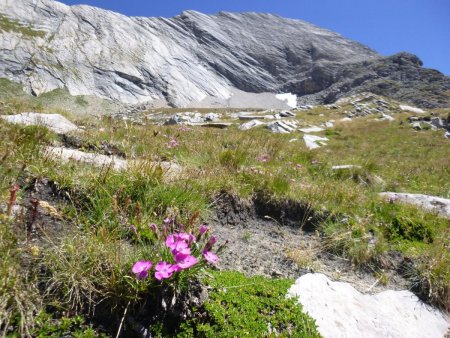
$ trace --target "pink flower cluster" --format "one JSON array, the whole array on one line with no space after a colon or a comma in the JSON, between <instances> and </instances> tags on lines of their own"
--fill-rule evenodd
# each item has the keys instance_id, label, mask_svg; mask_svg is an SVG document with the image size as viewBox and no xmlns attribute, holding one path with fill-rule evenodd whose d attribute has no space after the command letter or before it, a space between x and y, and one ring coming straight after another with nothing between
<instances>
[{"instance_id":1,"label":"pink flower cluster","mask_svg":"<svg viewBox=\"0 0 450 338\"><path fill-rule=\"evenodd\" d=\"M261 155L256 158L258 161L266 163L267 162L270 160L270 156L267 154L263 154Z\"/></svg>"},{"instance_id":2,"label":"pink flower cluster","mask_svg":"<svg viewBox=\"0 0 450 338\"><path fill-rule=\"evenodd\" d=\"M166 144L167 148L169 149L174 148L178 146L179 146L179 144L177 140L176 139L172 139L167 143Z\"/></svg>"},{"instance_id":3,"label":"pink flower cluster","mask_svg":"<svg viewBox=\"0 0 450 338\"><path fill-rule=\"evenodd\" d=\"M194 255L195 252L199 257L199 242L205 234L210 230L206 225L201 225L198 230L197 236L186 232L178 232L167 236L164 234L167 228L167 224L173 222L172 219L165 219L163 228L163 238L165 247L169 248L172 255L172 262L160 261L155 266L155 271L154 275L156 279L161 280L170 278L176 272L191 268L195 265L199 264L199 258ZM213 264L217 263L219 259L217 255L211 251L217 240L215 236L211 236L207 241L200 252L202 257L201 263L208 263ZM153 265L152 261L138 261L133 265L132 270L137 279L144 279L148 277ZM158 228L155 223L148 226L155 234L158 239L159 237ZM178 228L182 229L185 227L179 224Z\"/></svg>"}]
</instances>

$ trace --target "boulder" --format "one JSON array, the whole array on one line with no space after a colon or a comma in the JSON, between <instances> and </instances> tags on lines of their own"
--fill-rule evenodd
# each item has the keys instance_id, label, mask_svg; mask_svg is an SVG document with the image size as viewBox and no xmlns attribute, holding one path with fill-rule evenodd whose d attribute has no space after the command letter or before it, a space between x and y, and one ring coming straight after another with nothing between
<instances>
[{"instance_id":1,"label":"boulder","mask_svg":"<svg viewBox=\"0 0 450 338\"><path fill-rule=\"evenodd\" d=\"M66 148L62 147L46 147L45 150L50 157L62 160L63 162L72 161L84 163L92 165L98 167L107 167L111 166L115 170L124 170L127 168L128 164L127 160L115 157L116 156L109 156L101 154L84 152L79 150Z\"/></svg>"},{"instance_id":2,"label":"boulder","mask_svg":"<svg viewBox=\"0 0 450 338\"><path fill-rule=\"evenodd\" d=\"M183 113L178 113L171 116L168 120L164 122L164 125L170 125L187 124L204 123L205 119L200 113L196 112L192 113L193 112L187 112Z\"/></svg>"},{"instance_id":3,"label":"boulder","mask_svg":"<svg viewBox=\"0 0 450 338\"><path fill-rule=\"evenodd\" d=\"M293 113L289 111L281 111L279 114L279 116L284 118L289 117L293 117L297 116Z\"/></svg>"},{"instance_id":4,"label":"boulder","mask_svg":"<svg viewBox=\"0 0 450 338\"><path fill-rule=\"evenodd\" d=\"M204 116L204 120L207 121L215 121L219 120L221 116L220 114L211 112L212 113L208 113Z\"/></svg>"},{"instance_id":5,"label":"boulder","mask_svg":"<svg viewBox=\"0 0 450 338\"><path fill-rule=\"evenodd\" d=\"M90 153L63 147L46 147L44 150L49 157L63 162L67 162L71 161L83 163L95 166L96 167L110 167L115 171L127 170L130 166L143 163L137 161L131 162L114 156L110 156L94 153ZM145 164L154 167L160 167L162 170L166 179L178 178L182 172L182 167L176 163L170 162L146 162Z\"/></svg>"},{"instance_id":6,"label":"boulder","mask_svg":"<svg viewBox=\"0 0 450 338\"><path fill-rule=\"evenodd\" d=\"M411 292L406 290L399 291L389 290L376 294L363 294L347 283L333 281L323 274L316 274L308 273L297 279L295 283L288 291L288 295L292 297L298 297L298 301L309 315L315 319L319 331L324 338L356 337L375 338L387 337L392 338L404 338L408 337L421 338L443 338L450 326L450 318L439 311L424 304Z\"/></svg>"},{"instance_id":7,"label":"boulder","mask_svg":"<svg viewBox=\"0 0 450 338\"><path fill-rule=\"evenodd\" d=\"M290 121L277 121L268 124L267 127L269 129L274 133L290 133L295 131L297 127L297 123L294 121L288 122Z\"/></svg>"},{"instance_id":8,"label":"boulder","mask_svg":"<svg viewBox=\"0 0 450 338\"><path fill-rule=\"evenodd\" d=\"M427 211L435 212L439 214L444 217L450 218L450 199L447 199L439 197L421 194L402 193L390 192L381 192L380 196L392 202L396 202L396 201L409 204L415 205Z\"/></svg>"},{"instance_id":9,"label":"boulder","mask_svg":"<svg viewBox=\"0 0 450 338\"><path fill-rule=\"evenodd\" d=\"M420 122L415 122L411 124L411 127L415 130L422 130L422 127Z\"/></svg>"},{"instance_id":10,"label":"boulder","mask_svg":"<svg viewBox=\"0 0 450 338\"><path fill-rule=\"evenodd\" d=\"M82 130L66 118L59 114L46 114L30 112L15 115L6 115L0 116L3 119L11 123L27 125L37 125L44 126L58 134L62 134L70 132L78 132Z\"/></svg>"},{"instance_id":11,"label":"boulder","mask_svg":"<svg viewBox=\"0 0 450 338\"><path fill-rule=\"evenodd\" d=\"M239 127L240 130L248 130L258 126L264 125L266 124L258 120L255 119L248 122L241 124Z\"/></svg>"}]
</instances>

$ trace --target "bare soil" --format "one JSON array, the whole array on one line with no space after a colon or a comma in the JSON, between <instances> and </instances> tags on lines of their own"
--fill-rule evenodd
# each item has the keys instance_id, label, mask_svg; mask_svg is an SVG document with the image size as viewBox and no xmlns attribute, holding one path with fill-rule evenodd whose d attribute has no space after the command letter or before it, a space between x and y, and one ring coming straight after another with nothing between
<instances>
[{"instance_id":1,"label":"bare soil","mask_svg":"<svg viewBox=\"0 0 450 338\"><path fill-rule=\"evenodd\" d=\"M409 283L400 272L405 263L405 258L398 252L389 252L383 260L383 279L369 268L362 269L354 267L349 260L334 255L324 250L320 233L316 230L319 223L326 215L314 212L308 206L288 201L279 201L275 203L260 196L250 200L241 200L236 197L224 194L218 198L215 209L216 213L211 219L210 225L219 239L219 243L228 239L227 249L221 254L221 260L218 265L218 269L235 270L240 271L248 275L263 275L269 277L298 278L308 272L321 272L333 279L349 283L362 292L369 292L374 293L389 289L399 290L408 288Z\"/></svg>"}]
</instances>

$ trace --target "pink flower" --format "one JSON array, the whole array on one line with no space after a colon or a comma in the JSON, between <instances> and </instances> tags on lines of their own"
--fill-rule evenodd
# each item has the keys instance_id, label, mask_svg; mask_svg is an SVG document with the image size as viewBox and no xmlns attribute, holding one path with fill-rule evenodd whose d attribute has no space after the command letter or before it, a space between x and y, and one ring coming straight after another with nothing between
<instances>
[{"instance_id":1,"label":"pink flower","mask_svg":"<svg viewBox=\"0 0 450 338\"><path fill-rule=\"evenodd\" d=\"M138 236L137 230L135 226L134 225L130 225L129 227L132 232L137 236Z\"/></svg>"},{"instance_id":2,"label":"pink flower","mask_svg":"<svg viewBox=\"0 0 450 338\"><path fill-rule=\"evenodd\" d=\"M205 260L211 264L213 264L217 263L219 259L217 255L210 251L205 251L204 250L203 255L205 259Z\"/></svg>"},{"instance_id":3,"label":"pink flower","mask_svg":"<svg viewBox=\"0 0 450 338\"><path fill-rule=\"evenodd\" d=\"M206 244L203 250L204 252L209 251L211 250L213 246L217 241L216 235L215 237L213 234L213 237L212 235Z\"/></svg>"},{"instance_id":4,"label":"pink flower","mask_svg":"<svg viewBox=\"0 0 450 338\"><path fill-rule=\"evenodd\" d=\"M175 139L171 139L166 145L169 149L177 147L179 144Z\"/></svg>"},{"instance_id":5,"label":"pink flower","mask_svg":"<svg viewBox=\"0 0 450 338\"><path fill-rule=\"evenodd\" d=\"M174 249L175 246L178 241L178 236L177 234L173 234L168 236L165 242L166 246L170 248L170 249Z\"/></svg>"},{"instance_id":6,"label":"pink flower","mask_svg":"<svg viewBox=\"0 0 450 338\"><path fill-rule=\"evenodd\" d=\"M187 269L198 263L198 259L196 257L189 255L180 260L178 260L176 256L175 259L177 262L176 266L177 265L180 269Z\"/></svg>"},{"instance_id":7,"label":"pink flower","mask_svg":"<svg viewBox=\"0 0 450 338\"><path fill-rule=\"evenodd\" d=\"M190 244L191 243L195 240L195 238L192 234L184 233L179 233L178 235L178 239L181 240L183 240Z\"/></svg>"},{"instance_id":8,"label":"pink flower","mask_svg":"<svg viewBox=\"0 0 450 338\"><path fill-rule=\"evenodd\" d=\"M165 224L169 224L173 222L173 219L169 217L168 217L164 219L163 222Z\"/></svg>"},{"instance_id":9,"label":"pink flower","mask_svg":"<svg viewBox=\"0 0 450 338\"><path fill-rule=\"evenodd\" d=\"M263 162L264 162L264 163L269 161L270 159L269 155L268 154L264 154L257 157L257 159L258 161Z\"/></svg>"},{"instance_id":10,"label":"pink flower","mask_svg":"<svg viewBox=\"0 0 450 338\"><path fill-rule=\"evenodd\" d=\"M155 233L157 232L157 225L153 223L152 222L149 226L150 230Z\"/></svg>"},{"instance_id":11,"label":"pink flower","mask_svg":"<svg viewBox=\"0 0 450 338\"><path fill-rule=\"evenodd\" d=\"M204 224L202 224L199 229L199 234L202 235L209 231L209 227Z\"/></svg>"},{"instance_id":12,"label":"pink flower","mask_svg":"<svg viewBox=\"0 0 450 338\"><path fill-rule=\"evenodd\" d=\"M152 262L150 261L139 261L135 263L132 268L132 272L135 274L137 279L144 279L148 277L148 270L150 270L152 266Z\"/></svg>"},{"instance_id":13,"label":"pink flower","mask_svg":"<svg viewBox=\"0 0 450 338\"><path fill-rule=\"evenodd\" d=\"M172 250L172 253L174 256L185 257L191 254L191 250L190 249L185 242L177 242L177 246Z\"/></svg>"},{"instance_id":14,"label":"pink flower","mask_svg":"<svg viewBox=\"0 0 450 338\"><path fill-rule=\"evenodd\" d=\"M170 278L175 270L174 266L166 262L162 261L158 263L157 263L155 267L156 272L155 273L155 278L159 280Z\"/></svg>"}]
</instances>

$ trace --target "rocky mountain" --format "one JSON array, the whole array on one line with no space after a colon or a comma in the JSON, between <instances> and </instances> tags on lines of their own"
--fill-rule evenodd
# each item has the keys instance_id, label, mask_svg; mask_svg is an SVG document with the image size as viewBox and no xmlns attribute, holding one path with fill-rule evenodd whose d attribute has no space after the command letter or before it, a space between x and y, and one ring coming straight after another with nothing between
<instances>
[{"instance_id":1,"label":"rocky mountain","mask_svg":"<svg viewBox=\"0 0 450 338\"><path fill-rule=\"evenodd\" d=\"M272 14L245 13L239 14L221 12L215 15L207 15L189 10L173 18L155 18L129 17L90 6L68 6L52 0L1 0L0 8L0 76L21 83L26 91L37 95L59 88L67 88L72 95L93 95L132 104L149 103L156 105L187 106L246 106L269 105L278 99L272 94L293 93L304 103L332 102L342 96L362 91L370 91L429 107L450 105L450 79L437 71L422 68L420 60L410 54L401 54L386 58L365 46L345 38L340 35L299 20L286 19Z\"/></svg>"}]
</instances>

